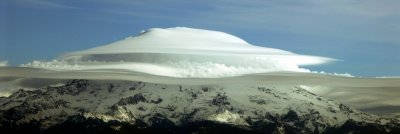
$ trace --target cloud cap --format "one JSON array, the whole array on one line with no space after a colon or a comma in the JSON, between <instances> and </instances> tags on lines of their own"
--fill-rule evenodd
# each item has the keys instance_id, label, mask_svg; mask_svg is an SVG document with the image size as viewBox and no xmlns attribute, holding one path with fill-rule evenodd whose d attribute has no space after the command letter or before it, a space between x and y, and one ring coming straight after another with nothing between
<instances>
[{"instance_id":1,"label":"cloud cap","mask_svg":"<svg viewBox=\"0 0 400 134\"><path fill-rule=\"evenodd\" d=\"M312 65L325 63L334 60L329 58L296 54L288 51L252 45L240 38L223 32L182 27L176 27L174 28L153 28L142 32L137 36L131 37L102 46L97 47L86 50L68 53L61 58L61 61L68 64L74 64L78 66L72 69L84 70L99 69L118 69L164 76L179 77L215 77L234 76L246 74L269 72L284 71L306 72L309 71L298 67L301 65Z\"/></svg>"}]
</instances>

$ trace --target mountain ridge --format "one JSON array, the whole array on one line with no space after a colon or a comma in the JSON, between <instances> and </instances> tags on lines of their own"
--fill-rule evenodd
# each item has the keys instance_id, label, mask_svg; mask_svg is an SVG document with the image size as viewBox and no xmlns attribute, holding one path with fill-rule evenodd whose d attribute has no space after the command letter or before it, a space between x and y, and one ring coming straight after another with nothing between
<instances>
[{"instance_id":1,"label":"mountain ridge","mask_svg":"<svg viewBox=\"0 0 400 134\"><path fill-rule=\"evenodd\" d=\"M396 119L386 118L364 113L350 107L316 95L298 86L250 85L237 84L223 85L171 85L131 81L115 81L73 80L60 86L40 88L32 91L19 90L7 98L0 99L0 130L12 133L55 133L78 131L74 133L124 133L135 130L139 132L148 133L166 132L171 133L215 133L229 131L233 133L361 133L365 132L374 133L400 133L400 122Z\"/></svg>"}]
</instances>

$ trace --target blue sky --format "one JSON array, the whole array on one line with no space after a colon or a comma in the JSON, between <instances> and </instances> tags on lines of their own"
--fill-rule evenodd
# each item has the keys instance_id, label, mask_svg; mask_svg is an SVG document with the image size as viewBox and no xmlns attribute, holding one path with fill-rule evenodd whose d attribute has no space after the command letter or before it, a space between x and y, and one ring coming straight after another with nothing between
<instances>
[{"instance_id":1,"label":"blue sky","mask_svg":"<svg viewBox=\"0 0 400 134\"><path fill-rule=\"evenodd\" d=\"M296 0L237 0L233 2L226 0L180 0L61 0L6 0L0 2L0 60L8 60L10 64L15 65L26 63L33 60L50 60L64 53L93 47L106 44L131 36L137 35L141 30L156 27L166 28L180 26L216 30L226 32L237 36L255 45L282 49L301 54L316 55L340 59L340 61L322 65L304 67L312 70L329 72L348 73L358 76L400 76L400 7L400 1L396 0Z\"/></svg>"}]
</instances>

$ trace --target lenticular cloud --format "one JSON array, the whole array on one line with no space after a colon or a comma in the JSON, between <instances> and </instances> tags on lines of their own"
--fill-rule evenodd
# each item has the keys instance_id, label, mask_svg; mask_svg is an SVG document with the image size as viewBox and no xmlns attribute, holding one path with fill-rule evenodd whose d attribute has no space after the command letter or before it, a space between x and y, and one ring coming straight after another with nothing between
<instances>
[{"instance_id":1,"label":"lenticular cloud","mask_svg":"<svg viewBox=\"0 0 400 134\"><path fill-rule=\"evenodd\" d=\"M276 49L256 46L252 45L241 39L232 35L222 32L188 28L179 27L166 29L154 28L142 32L137 36L131 37L102 46L86 50L68 53L56 60L49 62L45 62L35 61L21 66L41 68L52 70L80 70L84 71L101 70L113 71L136 72L157 75L175 77L221 77L242 75L246 74L285 71L304 72L308 70L298 67L304 65L309 65L320 64L333 60L328 58L295 54L287 51Z\"/></svg>"}]
</instances>

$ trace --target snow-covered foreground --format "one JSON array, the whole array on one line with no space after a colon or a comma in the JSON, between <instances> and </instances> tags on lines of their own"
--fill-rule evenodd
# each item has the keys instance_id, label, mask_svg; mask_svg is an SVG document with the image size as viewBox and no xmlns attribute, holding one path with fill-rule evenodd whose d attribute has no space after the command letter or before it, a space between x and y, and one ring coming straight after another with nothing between
<instances>
[{"instance_id":1,"label":"snow-covered foreground","mask_svg":"<svg viewBox=\"0 0 400 134\"><path fill-rule=\"evenodd\" d=\"M233 133L349 133L354 132L395 133L400 131L400 124L399 120L367 114L347 106L311 93L299 86L287 86L281 85L234 83L226 84L194 85L162 84L132 81L72 80L60 85L41 88L33 91L19 90L7 98L0 98L0 130L14 132L44 133L99 132L107 131L124 133L129 131L134 132L144 131L170 133L217 133L233 131Z\"/></svg>"}]
</instances>

